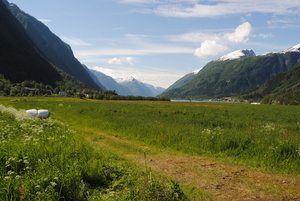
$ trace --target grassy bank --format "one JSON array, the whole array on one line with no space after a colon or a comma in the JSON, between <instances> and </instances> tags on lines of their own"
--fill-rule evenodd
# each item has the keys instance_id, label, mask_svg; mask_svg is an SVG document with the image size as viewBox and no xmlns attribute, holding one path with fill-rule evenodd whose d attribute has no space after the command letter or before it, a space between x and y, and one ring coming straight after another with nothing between
<instances>
[{"instance_id":1,"label":"grassy bank","mask_svg":"<svg viewBox=\"0 0 300 201\"><path fill-rule=\"evenodd\" d=\"M46 120L38 119L33 119L26 114L24 110L17 110L0 104L0 180L0 200L178 200L188 200L175 182L162 182L152 176L150 171L141 169L130 163L123 158L109 152L105 149L98 146L94 146L84 139L82 135L60 121L51 118ZM44 100L44 105L52 106L51 110L55 114L54 109L58 103ZM25 109L28 105L16 104L21 108ZM30 104L36 102L26 101ZM6 105L9 103L4 101Z\"/></svg>"},{"instance_id":2,"label":"grassy bank","mask_svg":"<svg viewBox=\"0 0 300 201\"><path fill-rule=\"evenodd\" d=\"M3 104L10 105L21 109L28 109L33 108L50 110L52 118L57 119L71 126L75 129L86 128L96 131L105 132L122 138L136 141L163 149L169 149L197 155L207 155L222 158L240 164L259 168L266 171L293 175L300 175L300 140L299 136L300 126L300 108L293 106L259 105L239 104L204 103L180 103L143 101L139 102L121 101L98 101L67 99L34 99L19 100L19 101L2 100Z\"/></svg>"}]
</instances>

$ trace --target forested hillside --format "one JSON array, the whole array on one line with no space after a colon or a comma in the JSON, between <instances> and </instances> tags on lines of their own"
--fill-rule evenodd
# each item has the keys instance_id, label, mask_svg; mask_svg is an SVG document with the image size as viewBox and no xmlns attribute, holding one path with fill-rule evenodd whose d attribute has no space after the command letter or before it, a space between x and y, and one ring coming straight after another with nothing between
<instances>
[{"instance_id":1,"label":"forested hillside","mask_svg":"<svg viewBox=\"0 0 300 201\"><path fill-rule=\"evenodd\" d=\"M244 99L249 99L258 100L263 99L263 103L271 103L274 101L280 104L289 104L298 105L300 101L300 62L298 62L293 68L286 72L280 74L268 81L263 85L261 87L242 92L237 97Z\"/></svg>"},{"instance_id":2,"label":"forested hillside","mask_svg":"<svg viewBox=\"0 0 300 201\"><path fill-rule=\"evenodd\" d=\"M213 61L209 62L193 79L181 87L170 90L162 94L163 96L172 98L173 99L204 99L217 98L229 96L232 96L240 92L260 86L277 75L290 69L297 63L300 58L300 52L287 52L285 53L275 53L262 56L255 56L217 62Z\"/></svg>"}]
</instances>

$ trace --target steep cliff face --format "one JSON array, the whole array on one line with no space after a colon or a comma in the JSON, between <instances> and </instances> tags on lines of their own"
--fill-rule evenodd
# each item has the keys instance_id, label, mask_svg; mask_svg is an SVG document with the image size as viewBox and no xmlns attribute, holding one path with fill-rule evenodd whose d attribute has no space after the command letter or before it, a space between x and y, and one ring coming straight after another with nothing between
<instances>
[{"instance_id":1,"label":"steep cliff face","mask_svg":"<svg viewBox=\"0 0 300 201\"><path fill-rule=\"evenodd\" d=\"M56 71L54 66L49 63L42 55L35 46L31 39L28 36L19 21L15 18L1 0L0 3L0 74L4 74L5 78L15 83L19 83L25 80L34 80L40 83L51 85L54 86L56 81L62 81L63 79L61 75Z\"/></svg>"},{"instance_id":2,"label":"steep cliff face","mask_svg":"<svg viewBox=\"0 0 300 201\"><path fill-rule=\"evenodd\" d=\"M74 57L73 52L70 46L61 40L60 38L50 31L50 29L45 25L32 16L24 12L20 9L15 4L7 2L8 1L4 0L3 1L16 18L20 21L26 31L26 32L31 39L39 50L49 62L53 64L68 74L72 75L80 81L88 85L93 86L96 90L101 90L102 85L96 84L89 74L79 61Z\"/></svg>"}]
</instances>

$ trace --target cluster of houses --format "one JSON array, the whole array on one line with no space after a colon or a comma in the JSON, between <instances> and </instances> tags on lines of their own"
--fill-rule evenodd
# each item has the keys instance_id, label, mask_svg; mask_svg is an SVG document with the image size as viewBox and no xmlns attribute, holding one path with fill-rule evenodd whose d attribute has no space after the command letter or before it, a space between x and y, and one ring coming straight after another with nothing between
<instances>
[{"instance_id":1,"label":"cluster of houses","mask_svg":"<svg viewBox=\"0 0 300 201\"><path fill-rule=\"evenodd\" d=\"M26 87L22 87L22 89L26 90L28 93L31 92L39 92L39 94L44 95L52 95L52 91L50 90L43 90L39 91L39 89ZM58 95L63 96L67 96L67 92L63 91L59 91Z\"/></svg>"}]
</instances>

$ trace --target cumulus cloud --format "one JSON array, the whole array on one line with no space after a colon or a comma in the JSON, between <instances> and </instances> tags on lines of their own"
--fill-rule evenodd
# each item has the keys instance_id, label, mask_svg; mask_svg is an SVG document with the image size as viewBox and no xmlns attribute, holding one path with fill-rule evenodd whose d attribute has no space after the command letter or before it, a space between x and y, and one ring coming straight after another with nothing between
<instances>
[{"instance_id":1,"label":"cumulus cloud","mask_svg":"<svg viewBox=\"0 0 300 201\"><path fill-rule=\"evenodd\" d=\"M211 56L218 55L218 54L223 52L227 50L229 48L224 45L220 44L219 44L214 40L205 40L205 41L201 43L200 47L196 49L194 54L198 57L201 58L206 58L207 56Z\"/></svg>"},{"instance_id":2,"label":"cumulus cloud","mask_svg":"<svg viewBox=\"0 0 300 201\"><path fill-rule=\"evenodd\" d=\"M245 22L237 27L233 33L228 33L223 36L228 40L232 42L245 42L249 40L249 36L251 32L252 27L250 23L249 22Z\"/></svg>"},{"instance_id":3,"label":"cumulus cloud","mask_svg":"<svg viewBox=\"0 0 300 201\"><path fill-rule=\"evenodd\" d=\"M224 52L229 49L227 46L229 42L237 42L235 43L241 42L245 42L249 40L250 33L252 28L250 23L248 22L244 22L244 23L238 26L233 32L225 33L219 33L209 37L201 43L200 47L196 49L194 53L197 57L201 58L205 58L209 56L214 56Z\"/></svg>"},{"instance_id":4,"label":"cumulus cloud","mask_svg":"<svg viewBox=\"0 0 300 201\"><path fill-rule=\"evenodd\" d=\"M122 61L119 59L115 57L115 58L109 60L108 63L111 64L115 64L119 65L122 64Z\"/></svg>"}]
</instances>

